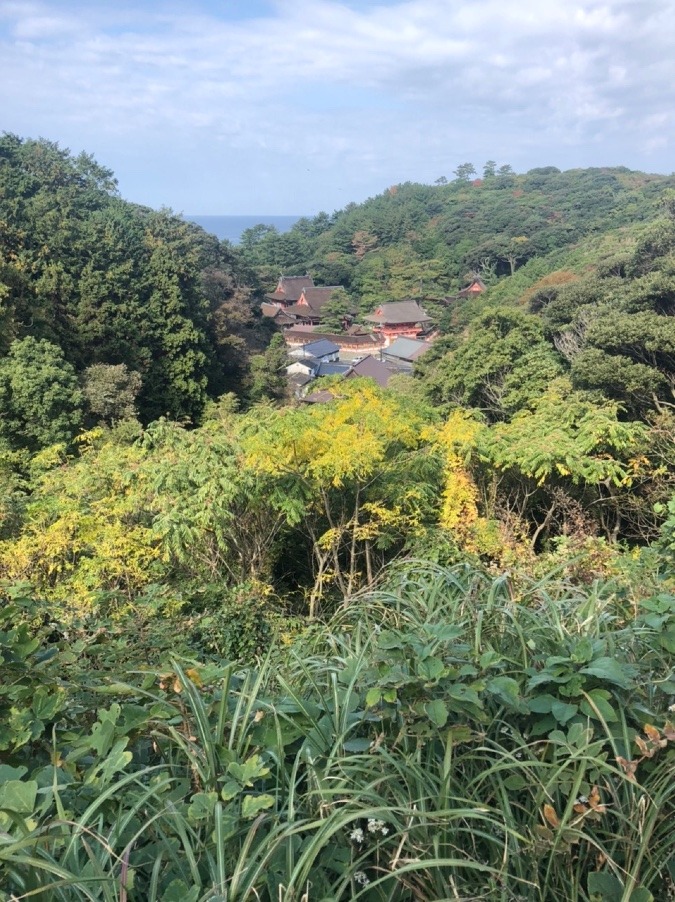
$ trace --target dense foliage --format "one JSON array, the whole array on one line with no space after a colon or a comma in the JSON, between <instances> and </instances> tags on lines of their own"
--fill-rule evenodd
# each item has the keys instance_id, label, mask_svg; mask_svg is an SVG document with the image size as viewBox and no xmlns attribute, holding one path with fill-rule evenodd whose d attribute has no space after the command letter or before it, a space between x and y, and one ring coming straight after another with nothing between
<instances>
[{"instance_id":1,"label":"dense foliage","mask_svg":"<svg viewBox=\"0 0 675 902\"><path fill-rule=\"evenodd\" d=\"M22 436L21 417L48 417L48 409L36 410L30 398L40 387L25 383L20 370L27 365L37 370L35 380L65 359L60 390L71 421L55 426L50 436L29 429L29 442L45 445L64 430L72 437L77 417L95 409L79 393L71 373L83 374L90 366L126 367L141 381L137 408L145 421L167 414L175 418L199 419L207 398L232 389L245 396L249 350L262 347L252 305L252 275L246 272L228 246L166 210L155 211L125 202L118 195L112 173L84 154L76 157L46 141L25 141L7 134L0 141L0 354L16 342L35 341L14 350L4 370L0 392L11 392L7 402L20 424L15 440Z\"/></svg>"},{"instance_id":2,"label":"dense foliage","mask_svg":"<svg viewBox=\"0 0 675 902\"><path fill-rule=\"evenodd\" d=\"M242 254L272 282L280 271L311 272L322 284L343 284L365 311L378 302L409 297L440 298L461 288L467 272L479 271L486 280L513 273L524 264L558 250L572 247L585 237L615 230L625 225L652 219L664 189L673 185L673 179L634 172L624 168L560 171L552 166L517 175L507 166L480 180L461 178L433 186L409 183L395 186L360 205L352 204L337 212L299 221L290 232L282 234L267 226L247 231L242 242Z\"/></svg>"},{"instance_id":3,"label":"dense foliage","mask_svg":"<svg viewBox=\"0 0 675 902\"><path fill-rule=\"evenodd\" d=\"M489 161L480 180L469 163L433 186L402 184L361 205L301 222L285 236L259 225L235 249L177 217L123 202L110 172L89 157L8 135L0 147L0 899L183 900L305 899L659 902L675 893L674 807L675 497L675 208L670 179L617 169L560 172L551 166L521 175ZM348 288L328 306L327 321L337 330L348 312L365 314L375 302L415 296L433 316L437 339L410 374L395 376L385 391L366 379L324 379L331 401L310 406L287 401L285 342L263 325L254 305L282 269ZM488 289L473 299L455 295L468 273L480 274Z\"/></svg>"},{"instance_id":4,"label":"dense foliage","mask_svg":"<svg viewBox=\"0 0 675 902\"><path fill-rule=\"evenodd\" d=\"M319 631L306 632L285 649L276 647L257 668L172 662L161 669L103 676L95 671L109 652L106 635L53 636L45 628L31 639L25 621L35 609L17 594L4 612L1 706L5 709L0 800L2 898L170 900L321 899L408 900L466 898L517 900L664 900L673 887L674 726L666 711L675 693L670 656L675 649L675 598L663 591L634 605L615 585L597 583L583 592L553 580L515 585L464 566L449 570L415 564L392 571L385 589L355 599Z\"/></svg>"}]
</instances>

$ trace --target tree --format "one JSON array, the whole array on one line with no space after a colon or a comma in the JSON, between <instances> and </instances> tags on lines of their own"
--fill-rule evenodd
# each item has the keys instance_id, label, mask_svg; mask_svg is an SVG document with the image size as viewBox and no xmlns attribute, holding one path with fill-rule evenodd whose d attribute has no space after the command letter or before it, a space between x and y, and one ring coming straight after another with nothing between
<instances>
[{"instance_id":1,"label":"tree","mask_svg":"<svg viewBox=\"0 0 675 902\"><path fill-rule=\"evenodd\" d=\"M488 160L484 165L483 172L483 179L489 179L494 178L496 173L496 161L492 160Z\"/></svg>"},{"instance_id":2,"label":"tree","mask_svg":"<svg viewBox=\"0 0 675 902\"><path fill-rule=\"evenodd\" d=\"M249 394L252 401L259 401L265 399L276 401L284 399L288 391L288 385L286 377L286 368L289 362L288 351L282 335L277 332L272 338L269 346L264 353L251 357L250 362L251 377L252 381Z\"/></svg>"},{"instance_id":3,"label":"tree","mask_svg":"<svg viewBox=\"0 0 675 902\"><path fill-rule=\"evenodd\" d=\"M623 422L619 419L620 407L614 402L598 403L596 398L572 390L569 380L561 378L551 382L549 388L530 408L519 411L509 422L497 424L479 434L478 454L497 472L504 471L511 482L511 490L520 515L528 518L534 529L534 539L549 526L558 506L557 490L561 489L566 497L579 498L584 502L583 507L594 514L608 538L618 539L622 522L622 498L631 494L632 485L642 469L647 431L643 424L636 422Z\"/></svg>"},{"instance_id":4,"label":"tree","mask_svg":"<svg viewBox=\"0 0 675 902\"><path fill-rule=\"evenodd\" d=\"M478 318L466 341L457 348L451 350L427 368L424 379L435 401L480 409L491 419L502 419L527 405L545 391L550 381L561 373L562 369L559 358L546 340L541 324L537 317L504 307L485 314Z\"/></svg>"},{"instance_id":5,"label":"tree","mask_svg":"<svg viewBox=\"0 0 675 902\"><path fill-rule=\"evenodd\" d=\"M466 162L468 163L459 164L457 168L454 172L457 181L464 182L470 181L471 178L476 175L476 170L472 163Z\"/></svg>"},{"instance_id":6,"label":"tree","mask_svg":"<svg viewBox=\"0 0 675 902\"><path fill-rule=\"evenodd\" d=\"M92 415L109 425L118 420L137 417L135 402L143 384L139 374L129 370L125 364L112 365L100 364L93 364L85 370L82 376L82 386L84 398Z\"/></svg>"},{"instance_id":7,"label":"tree","mask_svg":"<svg viewBox=\"0 0 675 902\"><path fill-rule=\"evenodd\" d=\"M302 527L293 535L293 553L285 555L286 567L297 566L299 547L308 540L313 584L309 592L310 615L315 613L318 603L333 586L344 596L350 596L360 585L371 583L386 554L395 552L436 514L442 465L441 456L429 453L422 435L423 419L405 400L380 390L369 380L354 379L337 383L330 389L336 393L332 402L278 411L255 411L249 414L242 443L247 465L260 474L270 476L269 504L283 514L288 528Z\"/></svg>"},{"instance_id":8,"label":"tree","mask_svg":"<svg viewBox=\"0 0 675 902\"><path fill-rule=\"evenodd\" d=\"M513 277L516 268L517 262L527 256L527 246L530 240L525 236L521 236L512 237L502 253L505 260L509 263L510 269L510 273Z\"/></svg>"},{"instance_id":9,"label":"tree","mask_svg":"<svg viewBox=\"0 0 675 902\"><path fill-rule=\"evenodd\" d=\"M4 438L11 446L35 449L56 443L70 443L82 421L82 395L74 369L66 360L61 349L46 340L37 340L30 336L12 343L6 357L0 361L0 438Z\"/></svg>"},{"instance_id":10,"label":"tree","mask_svg":"<svg viewBox=\"0 0 675 902\"><path fill-rule=\"evenodd\" d=\"M321 313L321 327L322 331L332 333L341 333L353 312L354 305L344 290L337 290L332 293L331 297L322 308Z\"/></svg>"}]
</instances>

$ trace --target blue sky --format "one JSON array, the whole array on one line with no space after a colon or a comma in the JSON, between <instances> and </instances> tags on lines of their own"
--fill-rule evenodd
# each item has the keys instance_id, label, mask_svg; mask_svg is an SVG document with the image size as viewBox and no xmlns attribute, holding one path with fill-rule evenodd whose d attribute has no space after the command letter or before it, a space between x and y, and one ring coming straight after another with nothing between
<instances>
[{"instance_id":1,"label":"blue sky","mask_svg":"<svg viewBox=\"0 0 675 902\"><path fill-rule=\"evenodd\" d=\"M130 200L189 214L312 214L360 201L404 180L432 182L469 160L479 168L490 158L521 171L546 164L567 168L616 164L661 173L675 170L675 0L271 0L204 0L188 3L163 0L57 0L0 0L0 128L27 137L46 137L75 152L85 150L116 172L122 195Z\"/></svg>"}]
</instances>

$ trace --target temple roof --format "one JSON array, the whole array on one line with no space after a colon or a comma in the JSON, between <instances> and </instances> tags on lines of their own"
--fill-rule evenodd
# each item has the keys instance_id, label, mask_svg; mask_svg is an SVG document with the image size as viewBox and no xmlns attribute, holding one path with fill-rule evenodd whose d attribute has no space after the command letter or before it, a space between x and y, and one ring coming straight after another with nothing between
<instances>
[{"instance_id":1,"label":"temple roof","mask_svg":"<svg viewBox=\"0 0 675 902\"><path fill-rule=\"evenodd\" d=\"M338 345L326 339L321 339L306 344L298 348L295 353L302 351L302 356L312 356L318 359L338 353L340 349Z\"/></svg>"},{"instance_id":2,"label":"temple roof","mask_svg":"<svg viewBox=\"0 0 675 902\"><path fill-rule=\"evenodd\" d=\"M389 324L424 323L431 322L431 318L422 309L416 301L412 300L403 301L380 304L376 309L373 314L365 317L366 320L377 324Z\"/></svg>"},{"instance_id":3,"label":"temple roof","mask_svg":"<svg viewBox=\"0 0 675 902\"><path fill-rule=\"evenodd\" d=\"M314 282L312 277L307 274L303 276L281 276L274 292L264 295L268 300L275 301L283 301L288 303L297 301L305 288L310 288L314 286Z\"/></svg>"}]
</instances>

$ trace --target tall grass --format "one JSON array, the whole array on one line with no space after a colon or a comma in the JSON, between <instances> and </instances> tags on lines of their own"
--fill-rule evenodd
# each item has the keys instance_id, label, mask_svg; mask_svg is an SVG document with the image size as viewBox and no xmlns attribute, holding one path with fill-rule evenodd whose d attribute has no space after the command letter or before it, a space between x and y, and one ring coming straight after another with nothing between
<instances>
[{"instance_id":1,"label":"tall grass","mask_svg":"<svg viewBox=\"0 0 675 902\"><path fill-rule=\"evenodd\" d=\"M289 649L274 648L256 670L173 663L168 673L139 675L113 687L121 703L99 712L97 722L81 735L55 730L53 765L20 778L38 783L34 811L5 813L0 838L0 899L180 902L206 900L528 900L662 900L671 892L675 851L675 733L666 723L672 663L663 636L675 608L658 622L626 609L610 585L581 590L549 578L514 589L509 577L492 578L469 566L444 569L413 561L391 573L386 588L350 600L321 628L312 628Z\"/></svg>"}]
</instances>

